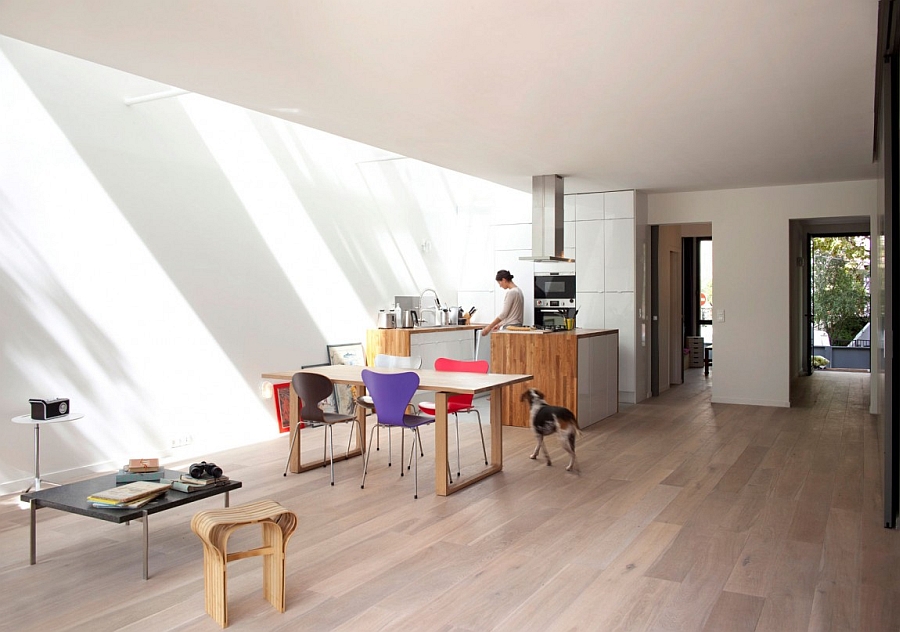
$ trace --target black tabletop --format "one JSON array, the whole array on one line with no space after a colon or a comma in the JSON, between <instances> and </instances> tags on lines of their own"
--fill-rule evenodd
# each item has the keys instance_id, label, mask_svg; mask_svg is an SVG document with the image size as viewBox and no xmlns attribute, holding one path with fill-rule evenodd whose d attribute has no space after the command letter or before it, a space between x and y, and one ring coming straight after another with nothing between
<instances>
[{"instance_id":1,"label":"black tabletop","mask_svg":"<svg viewBox=\"0 0 900 632\"><path fill-rule=\"evenodd\" d=\"M152 514L240 488L243 484L239 481L229 480L227 484L214 486L209 488L187 493L170 489L164 494L138 509L113 509L97 508L86 498L91 494L111 488L116 486L116 475L112 473L87 480L26 493L21 495L21 500L27 502L34 501L36 508L47 507L117 523L121 523L138 519L145 514ZM184 472L166 469L164 473L165 478L178 479Z\"/></svg>"}]
</instances>

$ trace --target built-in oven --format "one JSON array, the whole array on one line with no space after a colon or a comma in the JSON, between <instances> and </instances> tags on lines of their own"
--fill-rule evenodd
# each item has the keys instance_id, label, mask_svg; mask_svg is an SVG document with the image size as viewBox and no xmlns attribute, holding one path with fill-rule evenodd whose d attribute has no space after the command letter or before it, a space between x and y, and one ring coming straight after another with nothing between
<instances>
[{"instance_id":1,"label":"built-in oven","mask_svg":"<svg viewBox=\"0 0 900 632\"><path fill-rule=\"evenodd\" d=\"M535 276L534 300L570 299L574 300L576 296L575 275L571 274L551 273L540 274Z\"/></svg>"},{"instance_id":2,"label":"built-in oven","mask_svg":"<svg viewBox=\"0 0 900 632\"><path fill-rule=\"evenodd\" d=\"M550 273L535 276L534 301L534 323L536 327L553 328L565 328L565 318L574 318L576 302L575 275L569 274Z\"/></svg>"}]
</instances>

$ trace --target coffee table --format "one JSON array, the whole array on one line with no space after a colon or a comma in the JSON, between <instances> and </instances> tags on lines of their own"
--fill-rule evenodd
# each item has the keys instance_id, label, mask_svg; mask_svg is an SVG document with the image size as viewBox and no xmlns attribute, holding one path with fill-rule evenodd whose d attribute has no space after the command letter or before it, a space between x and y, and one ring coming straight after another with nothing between
<instances>
[{"instance_id":1,"label":"coffee table","mask_svg":"<svg viewBox=\"0 0 900 632\"><path fill-rule=\"evenodd\" d=\"M229 507L229 492L242 487L241 481L229 480L226 484L187 493L170 489L164 494L138 509L114 509L96 508L86 499L90 495L116 486L116 474L109 474L78 482L24 493L20 496L21 500L30 503L30 565L36 564L36 510L45 507L116 523L125 523L140 519L143 523L143 579L148 580L148 558L149 540L148 519L149 515L221 494L225 494L225 507ZM164 478L177 479L184 473L179 471L164 470Z\"/></svg>"}]
</instances>

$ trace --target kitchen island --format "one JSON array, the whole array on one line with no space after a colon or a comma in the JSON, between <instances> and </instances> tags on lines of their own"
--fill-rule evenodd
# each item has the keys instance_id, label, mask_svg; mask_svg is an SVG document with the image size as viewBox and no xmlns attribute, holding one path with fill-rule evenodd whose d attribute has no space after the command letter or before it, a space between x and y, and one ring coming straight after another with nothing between
<instances>
[{"instance_id":1,"label":"kitchen island","mask_svg":"<svg viewBox=\"0 0 900 632\"><path fill-rule=\"evenodd\" d=\"M460 360L475 360L476 336L485 325L471 324L387 329L368 329L366 336L366 361L369 366L374 366L374 357L378 354L385 354L403 356L417 355L422 357L422 368L432 368L437 357L447 357Z\"/></svg>"},{"instance_id":2,"label":"kitchen island","mask_svg":"<svg viewBox=\"0 0 900 632\"><path fill-rule=\"evenodd\" d=\"M533 387L543 392L548 404L567 407L575 414L582 429L618 412L618 329L575 329L570 331L543 332L513 331L505 330L491 333L491 371L499 373L526 373L534 376L533 381L511 386L503 403L502 419L505 425L528 427L530 422L528 405L521 400L521 394L528 388Z\"/></svg>"}]
</instances>

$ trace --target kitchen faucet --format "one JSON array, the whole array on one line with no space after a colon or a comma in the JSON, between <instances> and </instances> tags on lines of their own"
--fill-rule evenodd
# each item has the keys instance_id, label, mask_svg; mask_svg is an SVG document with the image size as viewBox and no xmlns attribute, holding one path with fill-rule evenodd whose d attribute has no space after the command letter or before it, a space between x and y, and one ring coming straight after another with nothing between
<instances>
[{"instance_id":1,"label":"kitchen faucet","mask_svg":"<svg viewBox=\"0 0 900 632\"><path fill-rule=\"evenodd\" d=\"M420 295L420 315L423 325L425 321L424 315L426 311L432 313L432 325L438 325L438 311L441 308L439 300L435 290L431 288L425 288ZM427 292L431 292L434 296L434 303L433 307L425 308L422 302Z\"/></svg>"}]
</instances>

